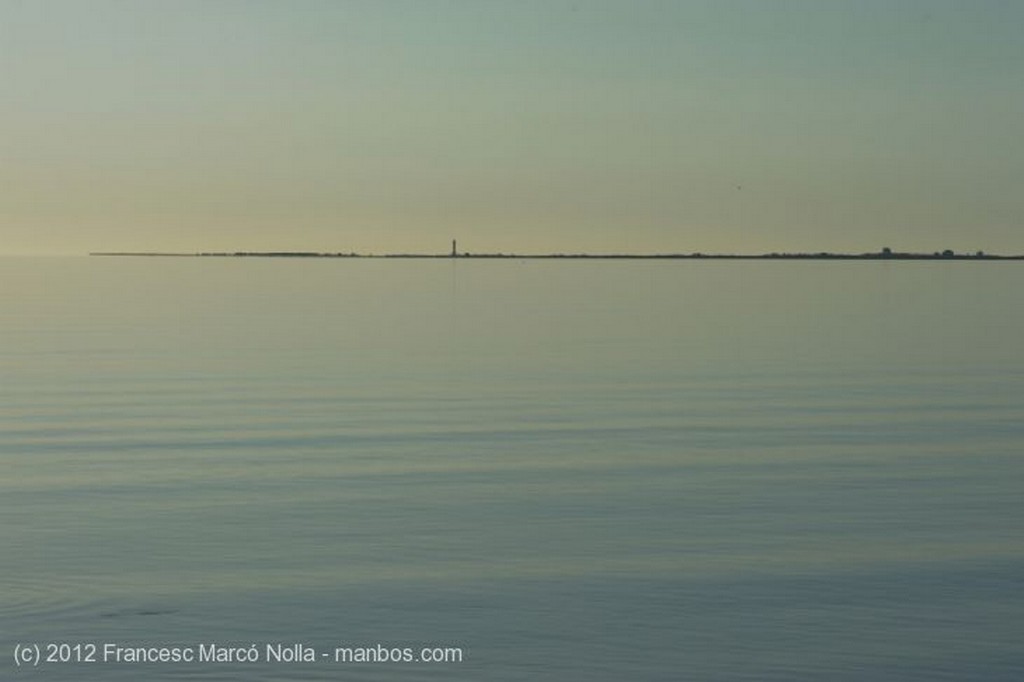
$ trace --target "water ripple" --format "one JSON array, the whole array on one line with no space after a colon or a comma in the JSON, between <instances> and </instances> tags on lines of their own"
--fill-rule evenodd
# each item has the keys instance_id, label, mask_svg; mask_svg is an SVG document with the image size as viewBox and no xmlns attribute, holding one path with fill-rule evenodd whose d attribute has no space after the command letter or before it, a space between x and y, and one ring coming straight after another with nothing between
<instances>
[{"instance_id":1,"label":"water ripple","mask_svg":"<svg viewBox=\"0 0 1024 682\"><path fill-rule=\"evenodd\" d=\"M21 577L6 575L0 582L0 620L11 621L30 618L34 621L68 621L90 616L110 610L111 599L105 595L98 593L84 581L75 581L60 577L38 575Z\"/></svg>"}]
</instances>

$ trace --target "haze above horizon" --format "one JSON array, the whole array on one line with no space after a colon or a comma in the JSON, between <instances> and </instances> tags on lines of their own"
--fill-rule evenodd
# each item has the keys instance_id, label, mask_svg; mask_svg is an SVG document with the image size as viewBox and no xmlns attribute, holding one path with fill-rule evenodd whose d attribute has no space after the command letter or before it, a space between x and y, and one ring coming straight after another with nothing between
<instances>
[{"instance_id":1,"label":"haze above horizon","mask_svg":"<svg viewBox=\"0 0 1024 682\"><path fill-rule=\"evenodd\" d=\"M1024 3L846 0L741 3L589 0L332 2L139 2L51 0L45 3L0 2L0 138L5 148L0 160L0 254L74 254L92 251L233 251L239 243L254 251L433 253L453 235L463 235L477 253L799 253L807 243L827 252L862 253L864 244L968 253L1024 254L1024 133L1023 52L1018 41Z\"/></svg>"}]
</instances>

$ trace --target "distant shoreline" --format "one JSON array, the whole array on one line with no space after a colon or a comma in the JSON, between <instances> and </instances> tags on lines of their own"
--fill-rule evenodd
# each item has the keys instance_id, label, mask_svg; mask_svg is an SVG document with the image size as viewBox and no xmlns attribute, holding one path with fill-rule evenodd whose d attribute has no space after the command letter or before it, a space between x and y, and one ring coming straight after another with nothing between
<instances>
[{"instance_id":1,"label":"distant shoreline","mask_svg":"<svg viewBox=\"0 0 1024 682\"><path fill-rule=\"evenodd\" d=\"M621 254L554 253L546 254L466 253L423 254L409 253L375 254L285 251L265 252L91 252L89 256L124 257L194 257L217 258L290 258L375 259L442 259L457 260L470 259L617 260L874 260L953 261L958 260L981 261L1024 260L1024 255L998 255L979 252L972 254L959 254L948 251L932 253L882 252L851 254L822 252L814 253L720 254L691 253Z\"/></svg>"}]
</instances>

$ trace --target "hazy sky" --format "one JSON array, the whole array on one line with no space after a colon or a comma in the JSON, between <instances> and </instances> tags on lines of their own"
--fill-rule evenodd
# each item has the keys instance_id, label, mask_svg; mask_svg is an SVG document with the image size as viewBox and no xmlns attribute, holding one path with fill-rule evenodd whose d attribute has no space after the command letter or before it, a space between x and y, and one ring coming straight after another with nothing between
<instances>
[{"instance_id":1,"label":"hazy sky","mask_svg":"<svg viewBox=\"0 0 1024 682\"><path fill-rule=\"evenodd\" d=\"M0 0L0 253L81 253L93 250L204 250L445 251L453 237L468 251L719 251L939 249L1024 253L1024 2L987 0L636 1L562 0Z\"/></svg>"}]
</instances>

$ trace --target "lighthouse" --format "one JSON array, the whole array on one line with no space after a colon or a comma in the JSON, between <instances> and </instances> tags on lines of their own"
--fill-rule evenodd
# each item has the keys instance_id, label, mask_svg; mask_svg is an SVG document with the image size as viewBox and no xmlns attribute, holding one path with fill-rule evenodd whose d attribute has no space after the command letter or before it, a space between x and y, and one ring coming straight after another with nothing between
<instances>
[{"instance_id":1,"label":"lighthouse","mask_svg":"<svg viewBox=\"0 0 1024 682\"><path fill-rule=\"evenodd\" d=\"M457 245L456 240L453 239L452 242L451 254L450 254L453 258L457 256Z\"/></svg>"}]
</instances>

